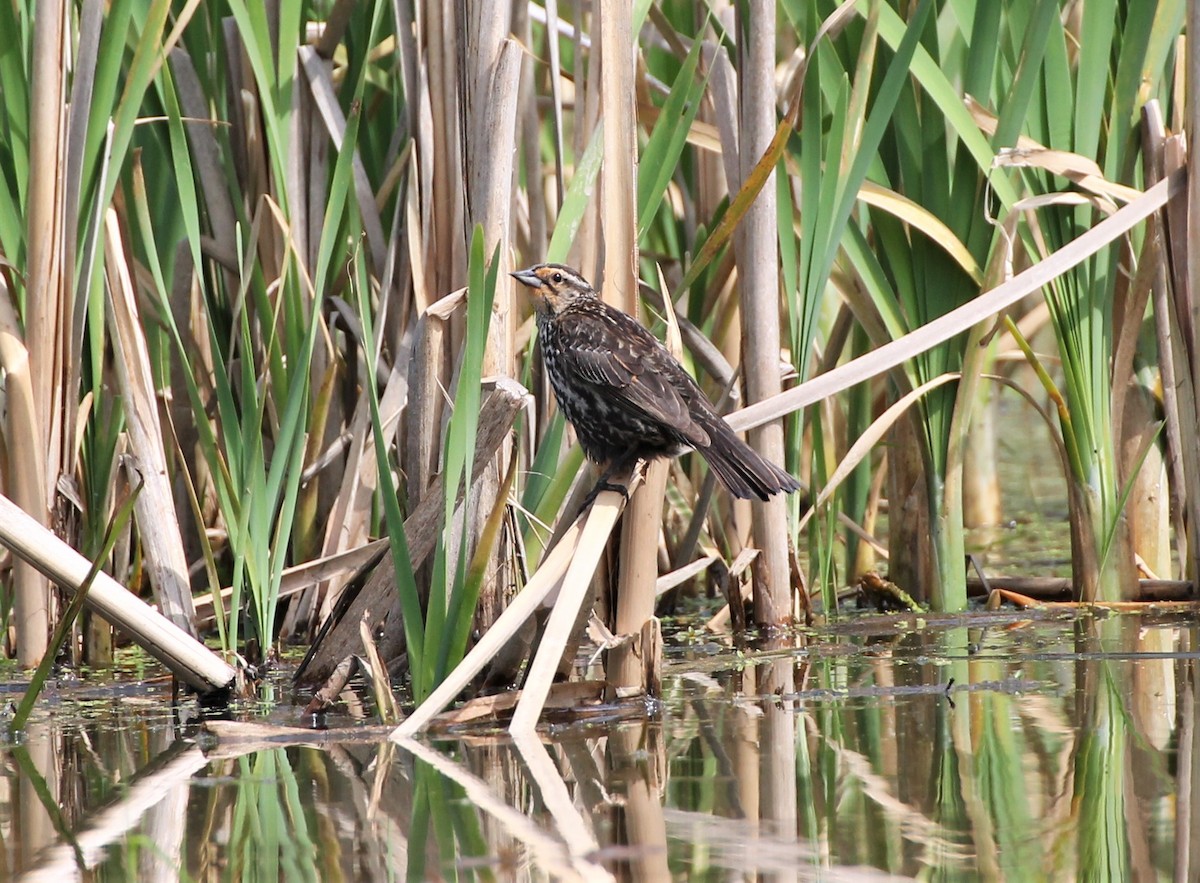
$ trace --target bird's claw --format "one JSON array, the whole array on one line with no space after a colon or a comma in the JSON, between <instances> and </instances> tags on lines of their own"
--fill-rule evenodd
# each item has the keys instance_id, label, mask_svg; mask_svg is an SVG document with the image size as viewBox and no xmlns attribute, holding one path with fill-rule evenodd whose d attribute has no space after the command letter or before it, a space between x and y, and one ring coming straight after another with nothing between
<instances>
[{"instance_id":1,"label":"bird's claw","mask_svg":"<svg viewBox=\"0 0 1200 883\"><path fill-rule=\"evenodd\" d=\"M630 497L628 488L624 485L619 483L611 482L606 479L602 478L595 485L584 500L581 508L586 509L592 505L601 492L608 491L616 492L621 494L626 504L630 503Z\"/></svg>"}]
</instances>

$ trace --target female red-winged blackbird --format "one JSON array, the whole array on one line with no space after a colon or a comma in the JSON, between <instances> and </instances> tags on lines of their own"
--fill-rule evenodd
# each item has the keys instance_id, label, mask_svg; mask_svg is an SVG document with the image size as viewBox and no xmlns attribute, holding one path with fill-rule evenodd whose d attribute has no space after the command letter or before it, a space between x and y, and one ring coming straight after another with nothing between
<instances>
[{"instance_id":1,"label":"female red-winged blackbird","mask_svg":"<svg viewBox=\"0 0 1200 883\"><path fill-rule=\"evenodd\" d=\"M587 457L607 467L604 478L640 459L676 456L690 449L700 452L726 487L737 497L766 499L779 491L793 492L800 487L795 478L764 459L734 434L690 376L650 332L628 315L604 303L580 273L560 264L542 264L510 275L533 290L539 335L545 367L560 407L573 426Z\"/></svg>"}]
</instances>

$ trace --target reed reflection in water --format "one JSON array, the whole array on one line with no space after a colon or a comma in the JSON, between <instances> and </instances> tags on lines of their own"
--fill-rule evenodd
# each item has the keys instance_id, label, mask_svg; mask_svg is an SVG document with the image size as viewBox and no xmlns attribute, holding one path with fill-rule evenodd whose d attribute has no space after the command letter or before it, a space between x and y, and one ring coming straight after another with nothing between
<instances>
[{"instance_id":1,"label":"reed reflection in water","mask_svg":"<svg viewBox=\"0 0 1200 883\"><path fill-rule=\"evenodd\" d=\"M181 727L164 696L61 687L18 744L5 745L0 805L3 874L34 879L121 878L222 880L441 879L773 879L1192 879L1199 873L1196 791L1197 632L1193 622L1165 616L1057 616L1024 612L921 621L911 617L859 617L809 636L805 647L782 645L738 651L680 634L671 642L663 703L642 719L554 726L519 744L498 732L459 733L402 747L370 740L294 744L294 736L210 737ZM271 721L296 725L296 707L276 705Z\"/></svg>"}]
</instances>

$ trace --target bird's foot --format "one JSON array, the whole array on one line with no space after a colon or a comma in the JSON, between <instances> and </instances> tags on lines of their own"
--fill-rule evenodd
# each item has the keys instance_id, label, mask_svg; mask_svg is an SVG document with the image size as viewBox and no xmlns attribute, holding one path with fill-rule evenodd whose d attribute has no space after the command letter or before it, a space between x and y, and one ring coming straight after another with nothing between
<instances>
[{"instance_id":1,"label":"bird's foot","mask_svg":"<svg viewBox=\"0 0 1200 883\"><path fill-rule=\"evenodd\" d=\"M628 489L625 485L610 481L606 478L602 477L595 485L584 500L581 508L585 510L591 506L595 501L599 494L605 491L613 491L621 494L626 504L630 502L630 497Z\"/></svg>"}]
</instances>

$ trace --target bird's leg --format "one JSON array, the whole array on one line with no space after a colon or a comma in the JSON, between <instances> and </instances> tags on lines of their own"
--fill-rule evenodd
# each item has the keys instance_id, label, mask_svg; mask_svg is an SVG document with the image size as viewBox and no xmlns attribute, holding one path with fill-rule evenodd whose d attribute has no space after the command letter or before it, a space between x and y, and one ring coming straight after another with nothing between
<instances>
[{"instance_id":1,"label":"bird's leg","mask_svg":"<svg viewBox=\"0 0 1200 883\"><path fill-rule=\"evenodd\" d=\"M625 470L632 460L636 460L636 456L626 455L626 456L612 460L603 470L595 485L583 502L581 510L587 509L603 491L612 491L621 493L627 505L630 501L629 490L625 485L608 480L614 475Z\"/></svg>"},{"instance_id":2,"label":"bird's leg","mask_svg":"<svg viewBox=\"0 0 1200 883\"><path fill-rule=\"evenodd\" d=\"M593 504L600 493L604 491L614 491L620 493L628 504L630 497L626 486L608 480L616 470L616 461L606 467L583 502L581 510L586 510Z\"/></svg>"}]
</instances>

